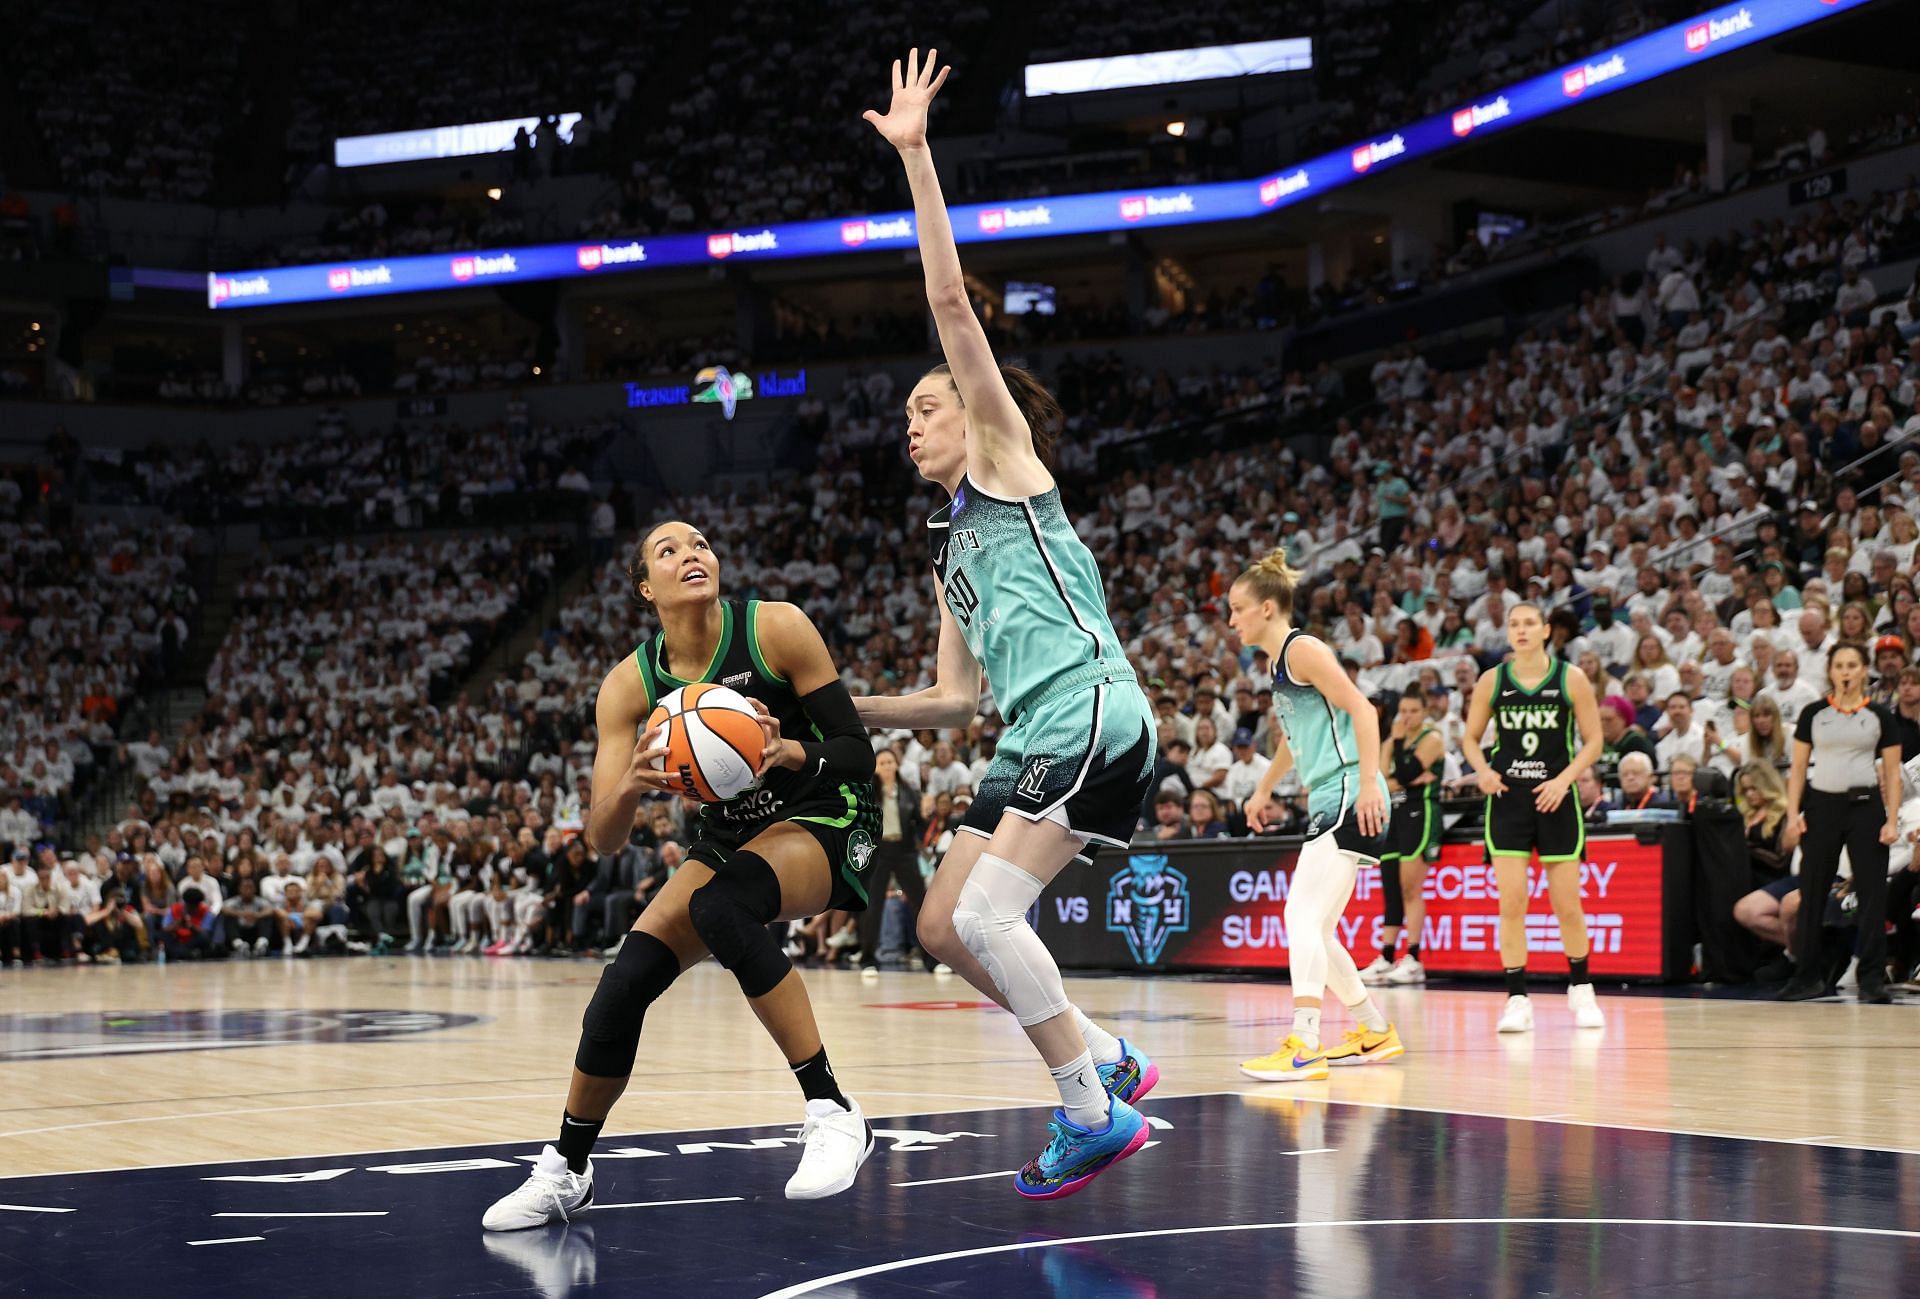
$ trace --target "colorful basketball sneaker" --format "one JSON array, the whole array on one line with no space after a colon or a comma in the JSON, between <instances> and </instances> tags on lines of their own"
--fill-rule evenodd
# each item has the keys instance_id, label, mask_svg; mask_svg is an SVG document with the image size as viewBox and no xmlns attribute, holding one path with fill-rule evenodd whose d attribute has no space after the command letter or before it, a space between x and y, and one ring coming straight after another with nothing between
<instances>
[{"instance_id":1,"label":"colorful basketball sneaker","mask_svg":"<svg viewBox=\"0 0 1920 1299\"><path fill-rule=\"evenodd\" d=\"M1404 1054L1405 1048L1394 1026L1390 1023L1385 1030L1377 1033L1362 1026L1347 1032L1340 1043L1326 1050L1327 1062L1333 1067L1370 1065L1388 1061Z\"/></svg>"},{"instance_id":2,"label":"colorful basketball sneaker","mask_svg":"<svg viewBox=\"0 0 1920 1299\"><path fill-rule=\"evenodd\" d=\"M1325 1080L1330 1074L1327 1051L1319 1047L1308 1047L1299 1035L1289 1034L1277 1050L1266 1056L1243 1062L1240 1067L1244 1075L1258 1080L1280 1082Z\"/></svg>"},{"instance_id":3,"label":"colorful basketball sneaker","mask_svg":"<svg viewBox=\"0 0 1920 1299\"><path fill-rule=\"evenodd\" d=\"M1110 1097L1107 1124L1102 1130L1082 1128L1056 1108L1049 1122L1052 1138L1039 1155L1025 1165L1015 1176L1015 1189L1025 1197L1035 1199L1061 1198L1076 1192L1110 1166L1138 1151L1149 1139L1151 1130L1143 1118L1124 1101Z\"/></svg>"},{"instance_id":4,"label":"colorful basketball sneaker","mask_svg":"<svg viewBox=\"0 0 1920 1299\"><path fill-rule=\"evenodd\" d=\"M1160 1072L1147 1054L1122 1037L1119 1041L1122 1056L1116 1063L1097 1065L1099 1077L1108 1094L1130 1105L1135 1104L1146 1096L1159 1081Z\"/></svg>"}]
</instances>

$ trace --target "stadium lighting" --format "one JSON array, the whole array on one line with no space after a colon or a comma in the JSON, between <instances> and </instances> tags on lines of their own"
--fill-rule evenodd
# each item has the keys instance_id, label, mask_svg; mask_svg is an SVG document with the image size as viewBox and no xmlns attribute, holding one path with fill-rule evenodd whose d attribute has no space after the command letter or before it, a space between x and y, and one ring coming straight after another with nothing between
<instances>
[{"instance_id":1,"label":"stadium lighting","mask_svg":"<svg viewBox=\"0 0 1920 1299\"><path fill-rule=\"evenodd\" d=\"M503 195L503 188L497 187L489 187L486 191L486 195L490 200L499 201Z\"/></svg>"},{"instance_id":2,"label":"stadium lighting","mask_svg":"<svg viewBox=\"0 0 1920 1299\"><path fill-rule=\"evenodd\" d=\"M1182 120L1175 120L1168 123L1165 128L1167 135L1177 138L1182 137L1186 134L1186 123Z\"/></svg>"}]
</instances>

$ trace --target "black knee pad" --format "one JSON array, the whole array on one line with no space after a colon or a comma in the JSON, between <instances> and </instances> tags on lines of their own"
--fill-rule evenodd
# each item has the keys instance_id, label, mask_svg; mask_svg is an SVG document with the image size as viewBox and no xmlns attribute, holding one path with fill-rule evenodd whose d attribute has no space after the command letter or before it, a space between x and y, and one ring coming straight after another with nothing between
<instances>
[{"instance_id":1,"label":"black knee pad","mask_svg":"<svg viewBox=\"0 0 1920 1299\"><path fill-rule=\"evenodd\" d=\"M793 967L767 927L780 913L780 888L778 878L764 858L747 851L729 857L713 879L690 895L688 914L695 929L720 964L734 974L747 998L758 998L773 990Z\"/></svg>"},{"instance_id":2,"label":"black knee pad","mask_svg":"<svg viewBox=\"0 0 1920 1299\"><path fill-rule=\"evenodd\" d=\"M649 1004L664 993L680 972L679 959L668 945L653 935L630 931L614 961L604 968L598 986L584 1013L575 1066L579 1072L595 1077L622 1078L632 1073L645 1012Z\"/></svg>"},{"instance_id":3,"label":"black knee pad","mask_svg":"<svg viewBox=\"0 0 1920 1299\"><path fill-rule=\"evenodd\" d=\"M1404 897L1400 872L1401 860L1395 859L1382 861L1379 868L1383 895L1383 924L1390 927L1402 926L1405 919Z\"/></svg>"}]
</instances>

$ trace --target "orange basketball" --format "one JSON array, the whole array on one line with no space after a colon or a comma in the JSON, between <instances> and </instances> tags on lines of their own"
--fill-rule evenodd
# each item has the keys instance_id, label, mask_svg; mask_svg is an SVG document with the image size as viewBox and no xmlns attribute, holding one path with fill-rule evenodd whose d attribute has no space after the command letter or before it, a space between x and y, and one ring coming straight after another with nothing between
<instances>
[{"instance_id":1,"label":"orange basketball","mask_svg":"<svg viewBox=\"0 0 1920 1299\"><path fill-rule=\"evenodd\" d=\"M675 772L680 790L704 802L723 801L737 796L757 779L766 738L752 704L743 695L725 686L697 683L676 689L662 698L647 721L647 733L666 725L664 770Z\"/></svg>"}]
</instances>

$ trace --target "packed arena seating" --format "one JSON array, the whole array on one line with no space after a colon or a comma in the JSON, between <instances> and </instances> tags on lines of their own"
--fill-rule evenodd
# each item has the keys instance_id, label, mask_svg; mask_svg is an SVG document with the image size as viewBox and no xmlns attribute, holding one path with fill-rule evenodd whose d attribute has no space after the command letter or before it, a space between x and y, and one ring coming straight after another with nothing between
<instances>
[{"instance_id":1,"label":"packed arena seating","mask_svg":"<svg viewBox=\"0 0 1920 1299\"><path fill-rule=\"evenodd\" d=\"M1883 696L1899 704L1920 751L1920 692L1896 688L1920 644L1911 573L1920 543L1920 454L1903 445L1920 429L1920 288L1875 280L1882 263L1920 252L1920 187L1911 185L1676 248L1650 229L1644 271L1547 316L1467 369L1443 370L1410 345L1381 358L1364 377L1372 398L1356 404L1335 367L1147 373L1101 352L1072 355L1046 374L1072 413L1062 448L1062 489L1108 580L1110 610L1162 718L1160 785L1141 832L1158 839L1233 832L1271 720L1259 670L1226 630L1221 596L1247 559L1278 543L1311 576L1301 620L1330 639L1369 694L1420 690L1449 741L1453 778L1467 691L1503 648L1503 610L1522 597L1544 604L1558 644L1593 676L1609 715L1609 755L1652 751L1657 772L1608 760L1588 806L1690 804L1696 769L1779 763L1794 715L1818 692L1825 650L1838 635L1876 640ZM407 821L443 860L466 860L485 903L457 906L431 892L419 922L469 946L578 948L606 936L561 901L576 877L538 874L560 856L543 832L578 815L592 742L590 702L599 677L641 637L617 560L604 566L489 699L444 708L468 743L390 735L367 752L402 753L421 790L359 792L402 814L371 835L421 883L426 854L408 848ZM895 381L877 370L830 403L816 469L767 495L657 502L708 530L731 593L800 601L820 623L856 694L926 685L936 624L917 552L916 524L937 502L899 460ZM299 810L283 846L303 854L369 830L344 815L329 829L298 780L245 782L256 816ZM929 768L979 770L1000 726L989 701L975 726L947 735L891 736L911 783ZM340 890L355 942L400 929L364 881ZM932 853L966 789L923 787ZM498 828L470 809L459 831L420 803L509 808ZM253 612L235 626L237 647L269 634ZM226 812L212 820L224 854L243 827ZM669 816L646 846L654 862L676 827ZM508 831L530 830L532 842L502 849Z\"/></svg>"},{"instance_id":2,"label":"packed arena seating","mask_svg":"<svg viewBox=\"0 0 1920 1299\"><path fill-rule=\"evenodd\" d=\"M188 572L192 529L164 522L135 527L103 520L54 526L39 520L23 522L0 510L0 681L0 838L19 851L40 840L71 839L75 811L99 772L111 762L126 725L138 723L136 700L141 691L156 687L191 635L199 598Z\"/></svg>"},{"instance_id":3,"label":"packed arena seating","mask_svg":"<svg viewBox=\"0 0 1920 1299\"><path fill-rule=\"evenodd\" d=\"M469 428L445 419L404 420L380 431L350 431L338 406L316 407L312 437L269 443L241 442L217 448L205 442L186 451L160 445L128 453L115 463L91 466L97 494L157 506L194 523L260 522L271 532L336 532L575 519L589 486L585 476L621 425L614 416L566 427L531 424L524 398L509 394L504 421Z\"/></svg>"}]
</instances>

